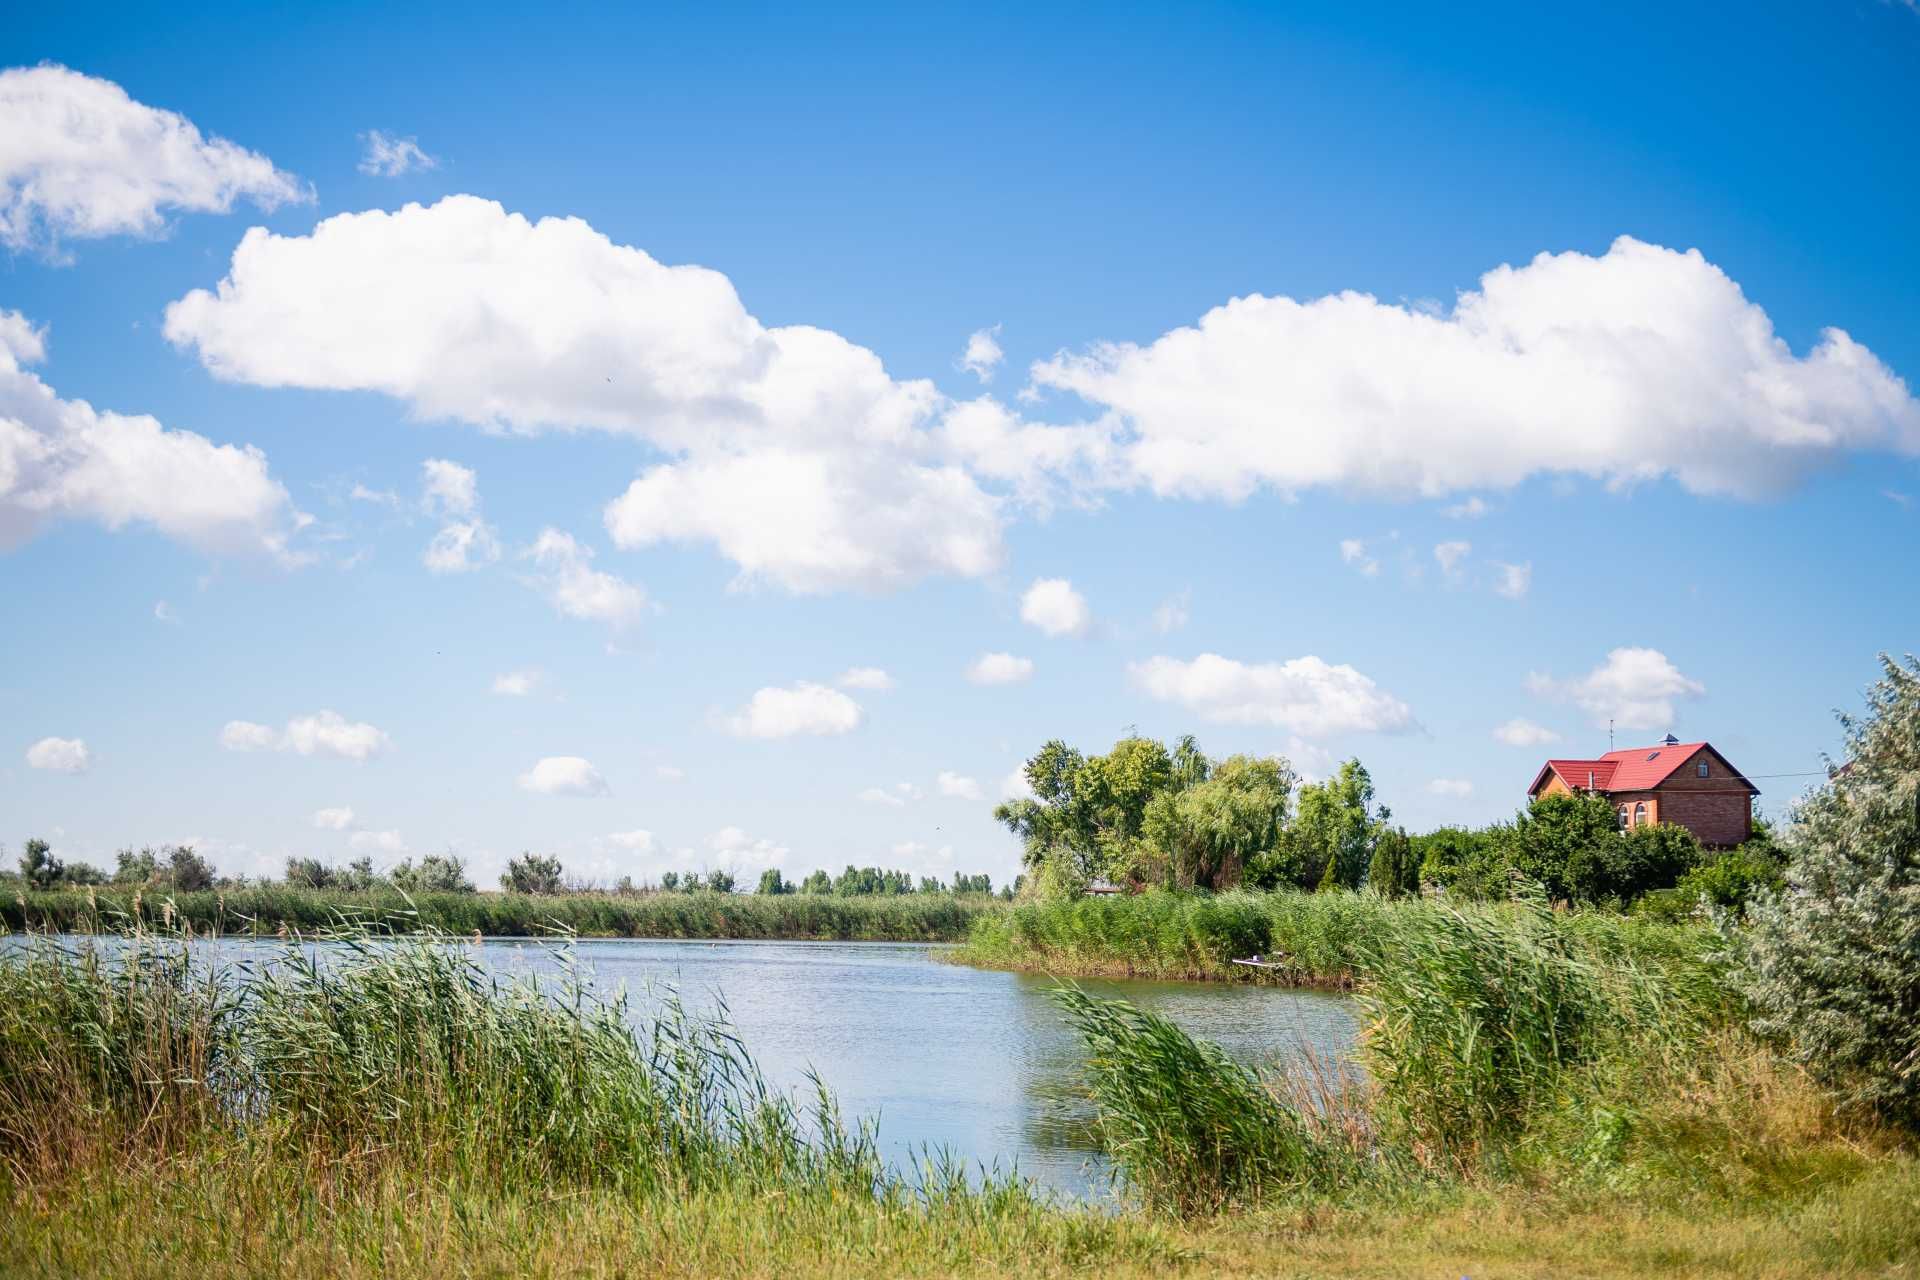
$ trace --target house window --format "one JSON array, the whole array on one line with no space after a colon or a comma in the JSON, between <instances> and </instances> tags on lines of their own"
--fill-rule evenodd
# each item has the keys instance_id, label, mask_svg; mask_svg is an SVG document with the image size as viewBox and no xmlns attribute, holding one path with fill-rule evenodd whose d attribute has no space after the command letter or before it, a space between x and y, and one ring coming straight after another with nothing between
<instances>
[{"instance_id":1,"label":"house window","mask_svg":"<svg viewBox=\"0 0 1920 1280\"><path fill-rule=\"evenodd\" d=\"M1709 763L1703 759L1697 763L1697 776L1701 778L1705 778L1709 777Z\"/></svg>"},{"instance_id":2,"label":"house window","mask_svg":"<svg viewBox=\"0 0 1920 1280\"><path fill-rule=\"evenodd\" d=\"M1638 802L1634 807L1633 825L1637 826L1646 824L1646 806L1644 802Z\"/></svg>"},{"instance_id":3,"label":"house window","mask_svg":"<svg viewBox=\"0 0 1920 1280\"><path fill-rule=\"evenodd\" d=\"M1629 807L1623 804L1619 806L1618 813L1619 827L1624 830L1630 825Z\"/></svg>"}]
</instances>

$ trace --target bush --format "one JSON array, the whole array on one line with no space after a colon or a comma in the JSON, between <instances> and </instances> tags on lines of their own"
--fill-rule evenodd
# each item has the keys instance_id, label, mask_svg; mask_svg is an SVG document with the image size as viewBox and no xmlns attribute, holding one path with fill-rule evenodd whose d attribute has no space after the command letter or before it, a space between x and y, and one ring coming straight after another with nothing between
<instances>
[{"instance_id":1,"label":"bush","mask_svg":"<svg viewBox=\"0 0 1920 1280\"><path fill-rule=\"evenodd\" d=\"M1733 935L1737 985L1753 1005L1753 1028L1781 1043L1844 1107L1920 1128L1920 889L1920 662L1910 655L1901 663L1883 655L1884 677L1871 688L1864 717L1842 716L1848 756L1824 786L1799 805L1784 839L1791 856L1782 893L1760 893L1749 908L1751 928Z\"/></svg>"},{"instance_id":2,"label":"bush","mask_svg":"<svg viewBox=\"0 0 1920 1280\"><path fill-rule=\"evenodd\" d=\"M523 852L520 856L510 859L500 881L503 892L548 896L560 894L563 888L562 865L557 857Z\"/></svg>"},{"instance_id":3,"label":"bush","mask_svg":"<svg viewBox=\"0 0 1920 1280\"><path fill-rule=\"evenodd\" d=\"M454 854L439 855L426 855L417 866L407 858L391 870L389 877L394 886L410 894L431 893L474 893L475 887L466 875L464 861Z\"/></svg>"},{"instance_id":4,"label":"bush","mask_svg":"<svg viewBox=\"0 0 1920 1280\"><path fill-rule=\"evenodd\" d=\"M1783 862L1769 846L1755 847L1751 842L1699 864L1681 878L1674 891L1679 898L1691 904L1704 901L1724 910L1741 912L1761 890L1778 890L1784 886Z\"/></svg>"}]
</instances>

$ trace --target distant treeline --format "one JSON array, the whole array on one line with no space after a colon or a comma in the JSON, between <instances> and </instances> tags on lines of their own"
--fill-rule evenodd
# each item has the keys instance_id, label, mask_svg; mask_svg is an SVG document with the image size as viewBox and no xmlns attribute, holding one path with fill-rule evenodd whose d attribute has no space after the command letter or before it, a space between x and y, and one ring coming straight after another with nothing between
<instances>
[{"instance_id":1,"label":"distant treeline","mask_svg":"<svg viewBox=\"0 0 1920 1280\"><path fill-rule=\"evenodd\" d=\"M295 888L280 883L185 891L166 887L117 885L24 889L0 897L0 917L7 929L82 932L120 929L134 922L231 934L312 932L354 921L400 929L428 928L463 936L535 936L566 932L588 937L922 941L958 941L982 913L1006 908L987 896L946 893L872 896L639 892L544 894L457 892L406 893L390 886L359 890Z\"/></svg>"},{"instance_id":2,"label":"distant treeline","mask_svg":"<svg viewBox=\"0 0 1920 1280\"><path fill-rule=\"evenodd\" d=\"M463 859L451 853L404 859L386 871L376 871L369 856L334 865L311 857L288 857L281 880L223 875L189 845L119 850L112 873L82 861L66 862L54 856L46 840L27 839L14 873L0 868L0 880L12 879L32 889L98 886L194 891L283 885L289 888L354 893L396 889L407 894L469 894L478 892ZM525 851L510 860L499 881L502 893L542 896L570 894L735 893L741 886L728 870L662 872L657 886L623 875L611 888L570 878L560 858ZM838 877L818 869L799 882L788 881L777 868L762 873L754 893L762 895L895 896L913 894L992 895L993 887L989 875L955 873L951 883L902 871L848 865ZM1010 899L1020 886L1018 879L1001 893Z\"/></svg>"}]
</instances>

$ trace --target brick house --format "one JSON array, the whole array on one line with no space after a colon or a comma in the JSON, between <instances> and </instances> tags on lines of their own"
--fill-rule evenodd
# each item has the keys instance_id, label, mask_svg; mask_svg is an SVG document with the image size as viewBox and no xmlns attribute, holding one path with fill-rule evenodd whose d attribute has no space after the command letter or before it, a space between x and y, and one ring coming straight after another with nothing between
<instances>
[{"instance_id":1,"label":"brick house","mask_svg":"<svg viewBox=\"0 0 1920 1280\"><path fill-rule=\"evenodd\" d=\"M1664 822L1685 826L1707 847L1731 847L1751 835L1752 801L1760 792L1708 742L1680 743L1670 735L1655 746L1611 751L1595 759L1550 759L1540 769L1528 791L1529 799L1559 793L1591 792L1606 796L1617 807L1622 828Z\"/></svg>"}]
</instances>

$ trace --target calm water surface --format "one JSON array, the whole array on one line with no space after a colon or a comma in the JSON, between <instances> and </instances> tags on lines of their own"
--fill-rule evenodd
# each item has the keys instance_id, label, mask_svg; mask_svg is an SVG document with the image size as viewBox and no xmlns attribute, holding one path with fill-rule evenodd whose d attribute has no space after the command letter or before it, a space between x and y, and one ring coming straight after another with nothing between
<instances>
[{"instance_id":1,"label":"calm water surface","mask_svg":"<svg viewBox=\"0 0 1920 1280\"><path fill-rule=\"evenodd\" d=\"M576 953L602 990L624 983L643 1015L647 986L676 988L690 1009L710 1011L722 1000L752 1056L776 1087L803 1087L809 1066L835 1091L847 1117L874 1116L886 1156L903 1164L923 1147L944 1147L972 1165L1016 1169L1041 1183L1074 1194L1101 1194L1108 1180L1086 1128L1092 1113L1081 1079L1081 1045L1046 994L1052 980L941 963L942 947L919 944L582 940ZM1118 996L1168 1016L1194 1035L1218 1042L1233 1056L1258 1067L1283 1063L1310 1049L1325 1061L1350 1059L1357 1035L1351 1000L1343 996L1237 984L1128 981L1082 982L1095 995ZM542 943L493 939L481 949L501 972L550 969L554 962Z\"/></svg>"},{"instance_id":2,"label":"calm water surface","mask_svg":"<svg viewBox=\"0 0 1920 1280\"><path fill-rule=\"evenodd\" d=\"M677 991L690 1011L713 1015L723 1003L730 1021L773 1087L804 1090L810 1068L836 1093L845 1118L875 1118L882 1152L897 1165L909 1168L922 1150L944 1148L972 1168L1011 1169L1070 1196L1100 1196L1108 1191L1108 1169L1092 1141L1080 1043L1046 993L1055 983L1044 977L974 969L941 961L949 947L923 944L633 940L578 940L573 958L603 994L625 987L635 1021L644 1021L663 987ZM1238 1059L1256 1067L1279 1067L1310 1052L1325 1063L1351 1062L1358 1033L1351 1000L1344 996L1238 984L1129 981L1083 981L1093 995L1119 997L1168 1016L1193 1035L1214 1041ZM502 975L555 972L562 962L553 943L496 938L477 945L484 962ZM214 945L240 953L273 954L280 944L231 938ZM0 952L20 940L0 937Z\"/></svg>"}]
</instances>

